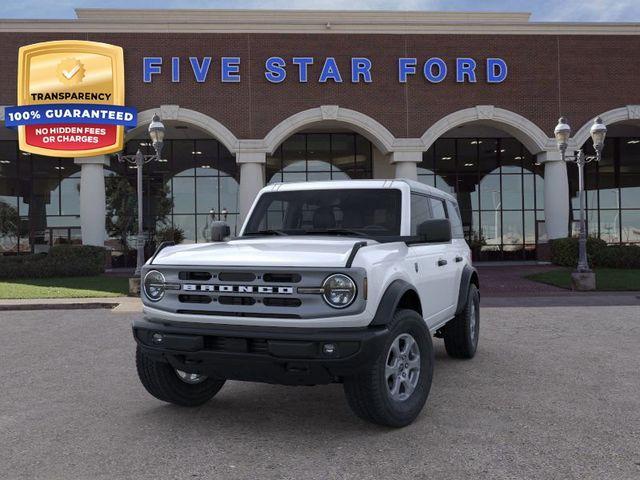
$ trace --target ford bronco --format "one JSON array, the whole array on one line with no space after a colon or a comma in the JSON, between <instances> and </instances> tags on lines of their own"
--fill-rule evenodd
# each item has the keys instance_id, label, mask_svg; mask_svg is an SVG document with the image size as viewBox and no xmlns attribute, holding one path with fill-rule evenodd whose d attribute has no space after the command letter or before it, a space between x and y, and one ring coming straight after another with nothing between
<instances>
[{"instance_id":1,"label":"ford bronco","mask_svg":"<svg viewBox=\"0 0 640 480\"><path fill-rule=\"evenodd\" d=\"M169 246L161 245L142 270L142 294L145 317L133 322L138 376L150 394L163 401L184 406L198 406L213 398L227 380L255 381L291 385L343 384L348 403L355 413L370 422L397 427L411 423L423 408L431 387L434 364L432 337L442 338L448 355L458 358L472 358L477 350L479 331L479 278L471 263L456 199L442 191L407 179L271 184L260 191L237 238L224 241L229 228L212 243Z\"/></svg>"}]
</instances>

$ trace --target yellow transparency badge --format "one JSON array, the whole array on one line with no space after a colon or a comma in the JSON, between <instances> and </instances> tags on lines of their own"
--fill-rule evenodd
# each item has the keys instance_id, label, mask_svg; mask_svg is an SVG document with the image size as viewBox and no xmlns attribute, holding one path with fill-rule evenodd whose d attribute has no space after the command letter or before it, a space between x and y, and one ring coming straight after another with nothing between
<instances>
[{"instance_id":1,"label":"yellow transparency badge","mask_svg":"<svg viewBox=\"0 0 640 480\"><path fill-rule=\"evenodd\" d=\"M18 107L9 107L6 113L9 126L17 126L19 133L20 150L43 155L65 157L83 157L116 152L123 148L124 126L135 126L137 119L134 110L123 106L125 93L123 51L121 47L97 42L67 40L38 43L20 48L18 68Z\"/></svg>"}]
</instances>

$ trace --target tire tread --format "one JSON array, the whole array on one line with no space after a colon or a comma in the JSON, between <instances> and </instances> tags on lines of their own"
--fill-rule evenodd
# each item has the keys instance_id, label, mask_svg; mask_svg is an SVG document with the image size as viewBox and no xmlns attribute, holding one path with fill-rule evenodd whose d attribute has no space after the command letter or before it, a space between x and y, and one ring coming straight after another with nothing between
<instances>
[{"instance_id":1,"label":"tire tread","mask_svg":"<svg viewBox=\"0 0 640 480\"><path fill-rule=\"evenodd\" d=\"M411 320L418 320L425 330L424 332L425 344L422 349L421 355L428 357L428 368L421 372L421 375L426 375L427 380L426 393L424 400L420 403L416 411L403 414L394 413L389 409L386 389L380 387L384 380L381 376L379 365L380 357L371 366L355 376L345 379L344 388L349 406L358 417L373 423L393 427L400 427L405 426L412 422L422 409L430 388L433 370L433 351L430 334L422 318L413 310L400 309L395 313L392 322L389 327L390 332L394 332L395 327L402 321ZM387 355L386 349L379 354L383 357ZM390 335L395 338L397 332Z\"/></svg>"},{"instance_id":2,"label":"tire tread","mask_svg":"<svg viewBox=\"0 0 640 480\"><path fill-rule=\"evenodd\" d=\"M161 401L178 405L194 407L204 404L217 394L226 381L209 378L198 384L188 384L179 379L173 368L167 363L155 360L144 354L138 345L136 352L136 365L140 381L150 394Z\"/></svg>"},{"instance_id":3,"label":"tire tread","mask_svg":"<svg viewBox=\"0 0 640 480\"><path fill-rule=\"evenodd\" d=\"M453 358L470 359L475 355L477 344L475 346L471 344L467 331L471 313L471 302L477 301L478 291L476 285L472 283L469 287L466 304L464 310L454 317L443 329L443 337L446 351L449 356Z\"/></svg>"}]
</instances>

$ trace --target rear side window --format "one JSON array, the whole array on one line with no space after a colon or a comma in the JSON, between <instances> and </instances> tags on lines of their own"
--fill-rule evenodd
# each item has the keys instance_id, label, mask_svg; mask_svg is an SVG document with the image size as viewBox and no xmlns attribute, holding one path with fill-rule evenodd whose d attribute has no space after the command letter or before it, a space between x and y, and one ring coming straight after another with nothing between
<instances>
[{"instance_id":1,"label":"rear side window","mask_svg":"<svg viewBox=\"0 0 640 480\"><path fill-rule=\"evenodd\" d=\"M447 207L451 224L452 232L452 236L455 238L464 238L463 226L458 206L454 202L447 200Z\"/></svg>"},{"instance_id":2,"label":"rear side window","mask_svg":"<svg viewBox=\"0 0 640 480\"><path fill-rule=\"evenodd\" d=\"M445 208L443 200L435 198L430 198L431 206L434 219L446 219L447 217Z\"/></svg>"},{"instance_id":3,"label":"rear side window","mask_svg":"<svg viewBox=\"0 0 640 480\"><path fill-rule=\"evenodd\" d=\"M411 195L411 230L410 235L417 235L417 229L418 225L431 218L431 215L429 203L429 197L413 193Z\"/></svg>"}]
</instances>

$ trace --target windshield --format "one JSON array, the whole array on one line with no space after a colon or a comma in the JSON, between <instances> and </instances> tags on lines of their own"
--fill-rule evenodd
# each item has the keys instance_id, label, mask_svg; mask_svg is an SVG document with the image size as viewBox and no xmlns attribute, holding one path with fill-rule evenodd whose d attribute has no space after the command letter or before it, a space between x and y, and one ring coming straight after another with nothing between
<instances>
[{"instance_id":1,"label":"windshield","mask_svg":"<svg viewBox=\"0 0 640 480\"><path fill-rule=\"evenodd\" d=\"M326 189L320 190L273 192L262 195L245 228L244 235L345 235L369 237L400 235L401 207L401 192L397 189Z\"/></svg>"}]
</instances>

